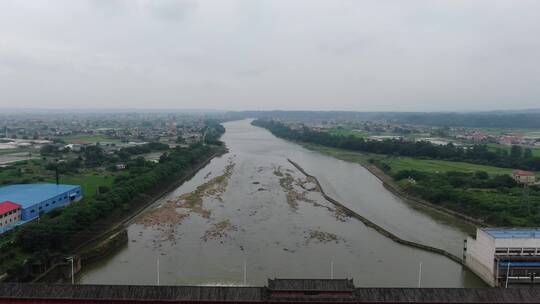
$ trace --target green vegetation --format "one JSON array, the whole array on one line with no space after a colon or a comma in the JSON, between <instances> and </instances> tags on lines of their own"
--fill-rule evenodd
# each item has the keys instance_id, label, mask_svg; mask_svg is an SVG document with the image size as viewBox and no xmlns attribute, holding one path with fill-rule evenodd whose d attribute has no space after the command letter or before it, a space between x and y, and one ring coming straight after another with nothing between
<instances>
[{"instance_id":1,"label":"green vegetation","mask_svg":"<svg viewBox=\"0 0 540 304\"><path fill-rule=\"evenodd\" d=\"M104 232L116 223L135 211L150 196L162 190L165 185L169 185L188 175L191 171L222 149L212 145L206 145L201 143L184 148L169 149L167 145L153 143L133 148L122 149L111 155L107 154L98 146L87 147L79 153L54 149L45 149L43 158L24 162L0 170L0 178L7 183L34 182L55 182L55 170L61 171L60 182L68 184L78 184L82 186L84 199L61 209L57 209L40 217L40 221L34 221L19 227L0 238L0 274L6 271L16 280L25 278L29 265L36 264L47 265L56 257L66 254L85 241ZM138 155L144 151L164 151L158 163L146 160ZM118 172L114 164L123 160L127 169ZM214 139L222 135L221 129L216 130L210 127ZM27 258L29 263L24 262Z\"/></svg>"},{"instance_id":2,"label":"green vegetation","mask_svg":"<svg viewBox=\"0 0 540 304\"><path fill-rule=\"evenodd\" d=\"M58 138L60 139L67 143L87 142L92 143L121 143L121 140L104 136L102 135L86 135L83 134L79 135L74 135L62 136Z\"/></svg>"},{"instance_id":3,"label":"green vegetation","mask_svg":"<svg viewBox=\"0 0 540 304\"><path fill-rule=\"evenodd\" d=\"M480 165L461 162L456 162L440 160L430 160L418 159L407 157L382 157L377 158L391 166L393 172L397 172L403 170L415 169L420 171L434 173L441 173L455 171L472 173L478 171L482 171L486 172L490 175L509 174L513 171L511 169L501 168L490 166Z\"/></svg>"},{"instance_id":4,"label":"green vegetation","mask_svg":"<svg viewBox=\"0 0 540 304\"><path fill-rule=\"evenodd\" d=\"M446 208L472 216L493 225L506 226L538 226L540 222L540 189L533 187L529 188L528 198L524 196L523 188L513 182L510 176L512 170L490 166L485 166L466 163L435 160L428 160L405 157L398 157L363 153L311 144L303 144L306 148L324 153L340 159L365 165L372 163L384 170L396 180L401 189L410 194L419 197ZM414 179L413 184L408 180L409 176Z\"/></svg>"},{"instance_id":5,"label":"green vegetation","mask_svg":"<svg viewBox=\"0 0 540 304\"><path fill-rule=\"evenodd\" d=\"M484 171L491 175L505 174L509 174L513 171L511 169L460 162L456 162L440 160L419 159L408 157L399 157L376 154L368 154L347 150L311 144L303 144L306 148L324 153L342 160L359 163L364 165L374 160L383 162L390 165L392 174L402 170L417 170L430 173L440 173L452 171L469 172Z\"/></svg>"},{"instance_id":6,"label":"green vegetation","mask_svg":"<svg viewBox=\"0 0 540 304\"><path fill-rule=\"evenodd\" d=\"M0 169L0 186L3 185L27 183L56 183L56 178L54 170L47 170L48 161L41 159L35 159L37 160L22 161L5 168ZM128 173L122 173L91 169L82 169L60 174L60 183L69 184L76 184L81 185L84 197L90 198L94 196L97 192L99 186L111 187L114 181L115 176Z\"/></svg>"},{"instance_id":7,"label":"green vegetation","mask_svg":"<svg viewBox=\"0 0 540 304\"><path fill-rule=\"evenodd\" d=\"M499 149L506 151L508 153L512 152L511 151L511 146L509 146L498 144L487 144L487 148L488 147L490 151L495 152ZM532 147L528 149L530 149L533 157L540 157L540 148Z\"/></svg>"},{"instance_id":8,"label":"green vegetation","mask_svg":"<svg viewBox=\"0 0 540 304\"><path fill-rule=\"evenodd\" d=\"M540 186L532 186L525 189L511 178L512 168L504 168L512 165L538 167L540 158L534 157L531 152L519 146L512 146L506 154L489 152L487 146L473 146L472 148L464 149L451 145L437 146L427 143L412 143L404 141L389 140L381 142L372 142L352 137L341 137L324 133L313 132L309 130L295 131L279 123L258 121L258 124L269 129L276 135L301 142L309 149L316 150L347 161L356 162L364 165L373 164L392 177L402 191L410 195L421 198L439 206L467 215L497 226L540 226ZM475 165L460 160L475 161ZM489 166L484 163L493 163L500 166Z\"/></svg>"},{"instance_id":9,"label":"green vegetation","mask_svg":"<svg viewBox=\"0 0 540 304\"><path fill-rule=\"evenodd\" d=\"M61 177L60 182L64 184L71 184L80 185L82 189L83 196L86 198L93 198L98 192L98 187L112 187L115 178L118 174L113 173L109 172L98 173L97 171L92 173L80 174L63 177ZM55 183L55 179L49 179L51 180L46 180L46 182Z\"/></svg>"},{"instance_id":10,"label":"green vegetation","mask_svg":"<svg viewBox=\"0 0 540 304\"><path fill-rule=\"evenodd\" d=\"M296 129L292 129L283 123L271 120L254 120L254 125L266 128L271 131L274 135L291 140L363 152L379 154L427 159L467 162L482 165L491 165L504 168L516 168L533 171L540 171L540 157L534 157L531 150L520 146L512 146L510 153L500 150L493 152L485 145L475 145L468 147L462 147L454 145L450 143L446 145L438 145L425 141L412 141L396 139L387 139L380 141L369 140L352 136L345 137L333 135L329 133L314 131L308 128Z\"/></svg>"},{"instance_id":11,"label":"green vegetation","mask_svg":"<svg viewBox=\"0 0 540 304\"><path fill-rule=\"evenodd\" d=\"M369 137L371 135L367 132L362 130L353 130L341 129L337 128L330 131L331 134L337 136L342 136L346 137L351 136L361 138Z\"/></svg>"},{"instance_id":12,"label":"green vegetation","mask_svg":"<svg viewBox=\"0 0 540 304\"><path fill-rule=\"evenodd\" d=\"M469 173L451 171L443 173L428 173L417 170L403 170L391 174L405 192L420 197L432 203L467 215L497 226L538 226L540 222L540 187L534 186L527 190L527 195L522 186L516 184L509 175L500 175L490 176L484 171ZM378 164L382 168L388 168L383 164Z\"/></svg>"}]
</instances>

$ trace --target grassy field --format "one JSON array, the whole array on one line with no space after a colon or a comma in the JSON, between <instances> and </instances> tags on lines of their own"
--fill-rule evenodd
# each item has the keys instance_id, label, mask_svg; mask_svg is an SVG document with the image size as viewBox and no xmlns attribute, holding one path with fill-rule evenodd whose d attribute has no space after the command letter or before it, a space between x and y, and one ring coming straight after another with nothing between
<instances>
[{"instance_id":1,"label":"grassy field","mask_svg":"<svg viewBox=\"0 0 540 304\"><path fill-rule=\"evenodd\" d=\"M352 151L309 144L304 144L305 147L311 150L318 151L342 160L363 164L367 164L370 159L376 159L385 162L392 168L392 172L397 172L401 170L411 169L434 173L437 172L458 171L465 172L486 171L489 175L506 174L510 174L512 169L494 167L492 166L486 166L461 162L455 162L439 160L430 160L418 159L407 157L400 157L361 153Z\"/></svg>"},{"instance_id":2,"label":"grassy field","mask_svg":"<svg viewBox=\"0 0 540 304\"><path fill-rule=\"evenodd\" d=\"M401 170L413 169L421 171L436 173L452 171L469 172L484 171L491 175L511 174L512 169L502 168L459 162L455 162L439 160L426 160L404 157L380 157L381 160L388 164L392 168L392 172L397 172Z\"/></svg>"},{"instance_id":3,"label":"grassy field","mask_svg":"<svg viewBox=\"0 0 540 304\"><path fill-rule=\"evenodd\" d=\"M112 187L114 179L114 175L107 173L101 173L100 171L99 175L94 175L94 173L88 173L79 175L69 176L60 176L60 183L67 184L72 184L81 185L82 190L84 198L91 198L97 194L97 190L99 186L103 186ZM55 178L47 179L46 182L55 183Z\"/></svg>"},{"instance_id":4,"label":"grassy field","mask_svg":"<svg viewBox=\"0 0 540 304\"><path fill-rule=\"evenodd\" d=\"M347 137L351 136L360 138L364 138L370 136L370 135L368 132L360 130L353 130L337 129L333 129L330 133L330 134L338 136L342 136Z\"/></svg>"},{"instance_id":5,"label":"grassy field","mask_svg":"<svg viewBox=\"0 0 540 304\"><path fill-rule=\"evenodd\" d=\"M67 136L63 136L59 138L63 140L67 143L84 142L96 143L98 142L103 143L107 142L108 143L120 143L122 142L118 139L111 138L100 135L71 135Z\"/></svg>"},{"instance_id":6,"label":"grassy field","mask_svg":"<svg viewBox=\"0 0 540 304\"><path fill-rule=\"evenodd\" d=\"M351 136L359 138L368 138L372 136L381 136L398 137L402 137L410 140L414 140L418 138L431 137L431 134L427 133L400 134L391 132L370 132L362 130L335 129L332 129L329 133L336 136L341 136L346 137Z\"/></svg>"},{"instance_id":7,"label":"grassy field","mask_svg":"<svg viewBox=\"0 0 540 304\"><path fill-rule=\"evenodd\" d=\"M44 170L44 160L38 159L15 164L12 169L0 170L0 186L19 183L55 183L56 181L54 171ZM111 187L113 183L115 175L124 173L116 173L105 171L86 171L89 169L83 169L80 173L68 174L64 174L60 176L60 183L81 185L84 197L90 198L96 194L98 186L104 186Z\"/></svg>"}]
</instances>

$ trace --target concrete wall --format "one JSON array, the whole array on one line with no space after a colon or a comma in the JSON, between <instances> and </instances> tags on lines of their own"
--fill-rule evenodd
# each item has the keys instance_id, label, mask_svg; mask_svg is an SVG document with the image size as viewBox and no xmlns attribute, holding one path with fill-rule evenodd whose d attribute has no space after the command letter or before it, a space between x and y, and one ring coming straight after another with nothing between
<instances>
[{"instance_id":1,"label":"concrete wall","mask_svg":"<svg viewBox=\"0 0 540 304\"><path fill-rule=\"evenodd\" d=\"M466 258L465 262L467 267L477 275L485 282L492 287L496 287L496 282L497 284L492 268L491 269L487 267L473 256L471 255L467 252Z\"/></svg>"},{"instance_id":2,"label":"concrete wall","mask_svg":"<svg viewBox=\"0 0 540 304\"><path fill-rule=\"evenodd\" d=\"M471 256L475 258L479 262L489 269L494 269L495 244L495 240L489 235L483 231L477 228L477 234L475 239L469 237L467 240L467 256Z\"/></svg>"},{"instance_id":3,"label":"concrete wall","mask_svg":"<svg viewBox=\"0 0 540 304\"><path fill-rule=\"evenodd\" d=\"M540 238L499 238L495 239L495 246L499 248L540 248Z\"/></svg>"},{"instance_id":4,"label":"concrete wall","mask_svg":"<svg viewBox=\"0 0 540 304\"><path fill-rule=\"evenodd\" d=\"M465 261L467 266L487 283L491 286L495 286L494 272L495 272L494 262L495 250L495 240L489 235L478 228L476 238L467 237L467 248Z\"/></svg>"}]
</instances>

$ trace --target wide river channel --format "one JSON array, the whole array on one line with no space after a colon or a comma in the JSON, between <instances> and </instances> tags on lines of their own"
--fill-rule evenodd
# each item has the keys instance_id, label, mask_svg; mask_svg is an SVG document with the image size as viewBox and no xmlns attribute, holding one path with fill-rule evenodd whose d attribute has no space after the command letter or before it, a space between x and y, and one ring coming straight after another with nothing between
<instances>
[{"instance_id":1,"label":"wide river channel","mask_svg":"<svg viewBox=\"0 0 540 304\"><path fill-rule=\"evenodd\" d=\"M312 175L317 176L326 192L352 209L403 238L444 249L458 256L462 256L463 240L475 229L460 220L407 203L384 188L380 180L360 165L343 161L306 149L299 145L277 138L265 129L252 126L249 119L225 123L226 132L222 138L230 152L214 160L191 179L153 204L128 225L129 243L113 255L84 269L77 281L86 284L157 284L158 276L161 285L258 285L265 285L268 278L331 278L353 278L357 287L414 287L418 285L421 263L421 287L475 287L484 286L481 280L465 268L445 257L395 243L357 220L346 216L323 198L315 184L289 163L287 157L296 162Z\"/></svg>"}]
</instances>

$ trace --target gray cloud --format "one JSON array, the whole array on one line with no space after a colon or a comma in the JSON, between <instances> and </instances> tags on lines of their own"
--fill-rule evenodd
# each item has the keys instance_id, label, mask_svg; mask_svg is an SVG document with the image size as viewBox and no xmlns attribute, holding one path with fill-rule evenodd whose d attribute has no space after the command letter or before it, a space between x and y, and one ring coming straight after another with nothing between
<instances>
[{"instance_id":1,"label":"gray cloud","mask_svg":"<svg viewBox=\"0 0 540 304\"><path fill-rule=\"evenodd\" d=\"M157 0L19 1L0 1L0 107L134 107L247 109L438 110L471 110L540 107L540 15L540 2L533 0L450 0L442 1L420 0L398 1L382 0L219 0Z\"/></svg>"}]
</instances>

